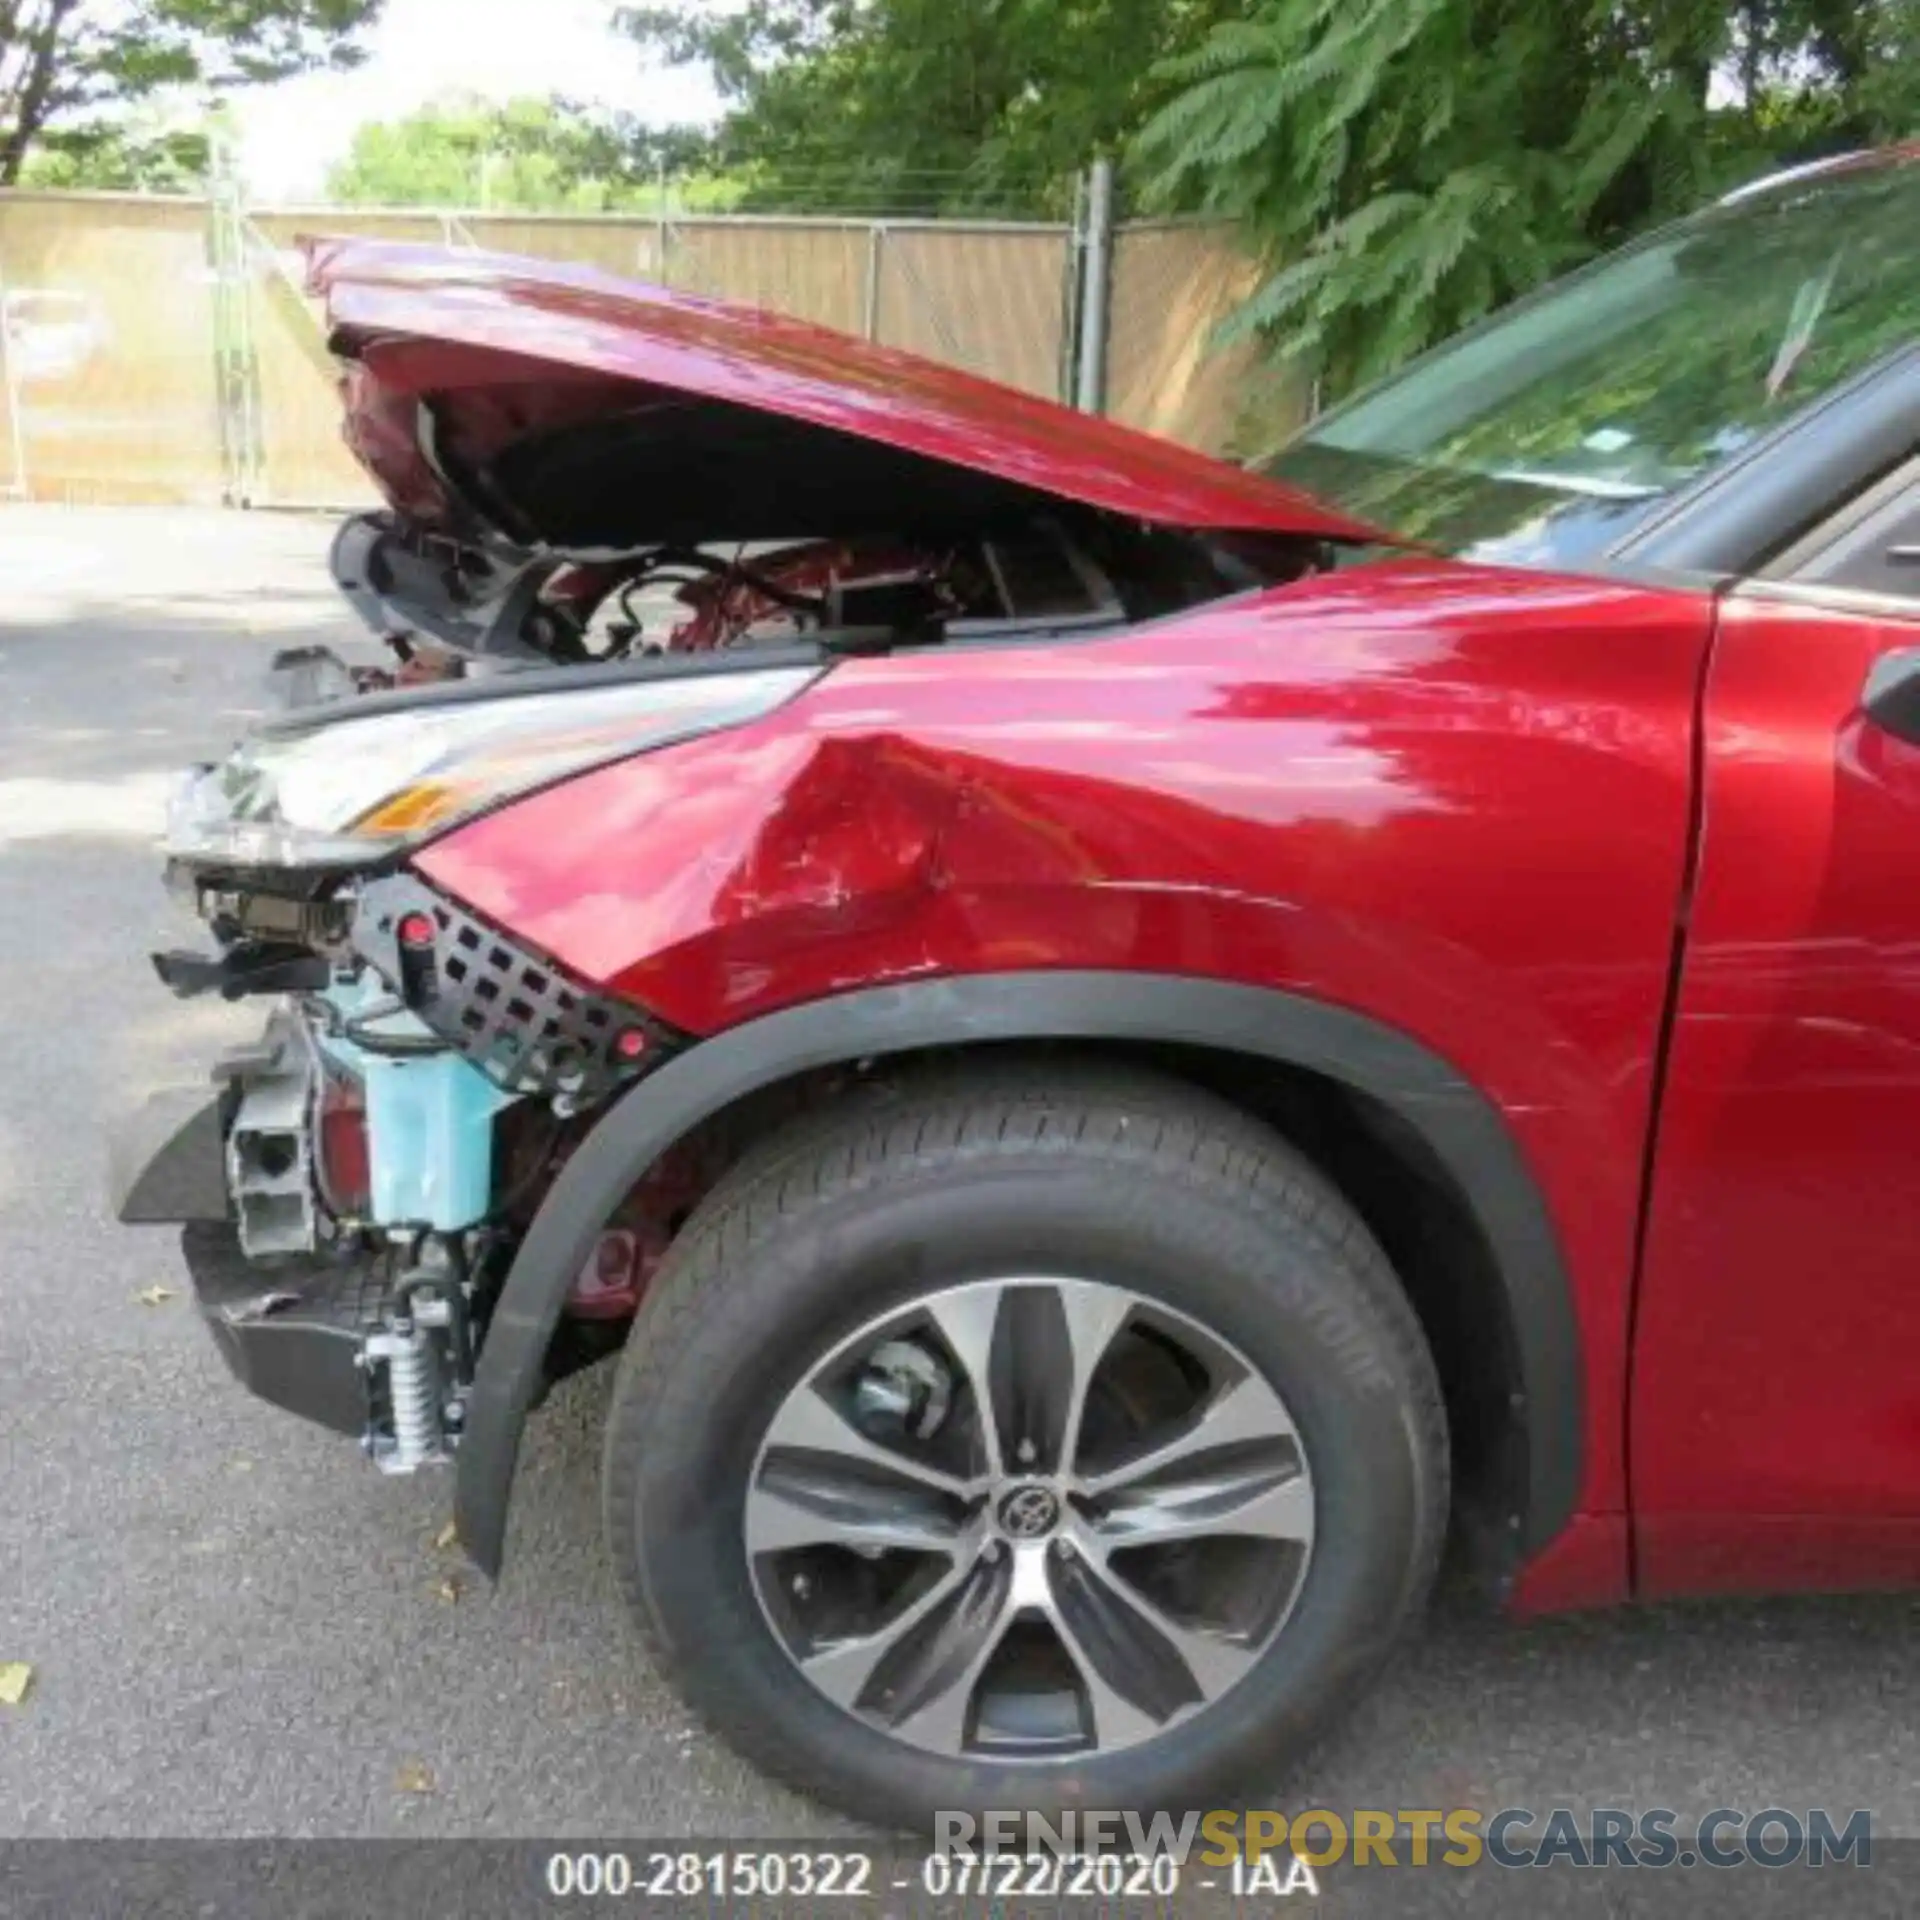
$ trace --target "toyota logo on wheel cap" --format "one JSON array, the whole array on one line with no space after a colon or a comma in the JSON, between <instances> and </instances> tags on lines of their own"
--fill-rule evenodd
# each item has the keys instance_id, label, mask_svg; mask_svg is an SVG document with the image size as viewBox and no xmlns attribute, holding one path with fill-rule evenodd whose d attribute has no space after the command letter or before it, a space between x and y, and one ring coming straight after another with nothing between
<instances>
[{"instance_id":1,"label":"toyota logo on wheel cap","mask_svg":"<svg viewBox=\"0 0 1920 1920\"><path fill-rule=\"evenodd\" d=\"M1005 1534L1014 1539L1036 1539L1052 1531L1060 1519L1060 1504L1055 1494L1045 1486L1030 1484L1015 1488L1007 1494L999 1507L999 1523Z\"/></svg>"}]
</instances>

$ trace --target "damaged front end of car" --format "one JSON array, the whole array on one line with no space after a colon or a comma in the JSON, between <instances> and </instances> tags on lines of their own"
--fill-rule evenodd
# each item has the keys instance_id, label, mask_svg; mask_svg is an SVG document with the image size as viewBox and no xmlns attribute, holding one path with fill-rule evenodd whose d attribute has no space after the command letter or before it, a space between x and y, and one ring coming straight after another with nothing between
<instances>
[{"instance_id":1,"label":"damaged front end of car","mask_svg":"<svg viewBox=\"0 0 1920 1920\"><path fill-rule=\"evenodd\" d=\"M354 1437L382 1470L405 1474L452 1458L498 1288L530 1208L598 1110L686 1043L645 1009L606 993L433 887L408 864L411 851L450 826L590 765L755 718L799 692L818 671L806 665L728 671L654 671L605 676L525 674L486 700L432 690L330 706L267 723L223 761L190 773L170 810L168 883L209 928L212 950L155 954L156 972L174 994L271 1001L263 1035L218 1061L209 1086L160 1094L115 1143L117 1213L128 1224L178 1224L196 1299L233 1373L261 1398ZM608 1277L608 1257L632 1251L630 1234L601 1249L582 1279L579 1335L555 1362L561 1373L616 1344L635 1299L630 1272Z\"/></svg>"},{"instance_id":2,"label":"damaged front end of car","mask_svg":"<svg viewBox=\"0 0 1920 1920\"><path fill-rule=\"evenodd\" d=\"M734 1116L719 1110L665 1134L633 1188L568 1225L551 1259L538 1229L615 1099L695 1041L608 985L636 976L591 929L634 888L631 874L580 870L559 929L518 892L512 854L477 879L487 914L433 881L429 846L524 800L567 832L567 806L530 798L616 760L739 729L738 810L764 809L771 837L815 819L783 789L799 767L856 767L831 820L886 806L865 770L884 762L885 698L816 754L751 752L754 725L838 670L978 649L1087 643L1315 575L1375 532L1258 477L1048 402L782 318L547 263L372 243L321 242L312 255L351 446L385 501L335 537L330 568L347 604L393 660L352 666L322 647L281 656L276 679L294 708L185 781L166 836L170 882L212 934L211 948L155 956L174 993L272 1002L264 1036L220 1062L211 1085L156 1101L117 1150L120 1218L180 1225L196 1296L232 1369L261 1397L352 1436L393 1473L461 1457L486 1514L468 1548L493 1568L520 1414L547 1382L618 1347L667 1248L726 1162ZM721 854L690 844L638 859L661 886ZM528 1245L539 1254L538 1313L498 1305ZM650 837L689 811L669 796L627 826ZM523 904L575 965L515 928ZM689 783L712 782L714 761L695 750ZM837 876L832 900L864 904Z\"/></svg>"}]
</instances>

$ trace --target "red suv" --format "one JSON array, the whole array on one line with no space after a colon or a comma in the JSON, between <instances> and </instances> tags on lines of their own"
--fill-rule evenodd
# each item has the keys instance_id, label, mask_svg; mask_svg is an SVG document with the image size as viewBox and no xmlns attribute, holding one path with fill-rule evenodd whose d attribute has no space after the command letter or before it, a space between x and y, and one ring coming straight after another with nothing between
<instances>
[{"instance_id":1,"label":"red suv","mask_svg":"<svg viewBox=\"0 0 1920 1920\"><path fill-rule=\"evenodd\" d=\"M450 1462L461 1540L496 1572L522 1424L556 1377L619 1352L604 1467L610 1551L657 1660L722 1732L767 1769L870 1816L923 1823L934 1808L1205 1805L1340 1709L1419 1613L1445 1535L1516 1612L1728 1588L1843 1587L1920 1574L1920 391L1919 170L1890 156L1833 165L1737 196L1545 292L1336 413L1253 472L792 321L532 261L345 242L315 249L355 447L391 505L341 535L341 584L424 685L306 703L189 778L173 810L170 878L212 929L213 951L157 958L175 990L272 997L268 1033L128 1142L123 1217L181 1222L195 1290L224 1357L256 1393L354 1437L389 1472Z\"/></svg>"}]
</instances>

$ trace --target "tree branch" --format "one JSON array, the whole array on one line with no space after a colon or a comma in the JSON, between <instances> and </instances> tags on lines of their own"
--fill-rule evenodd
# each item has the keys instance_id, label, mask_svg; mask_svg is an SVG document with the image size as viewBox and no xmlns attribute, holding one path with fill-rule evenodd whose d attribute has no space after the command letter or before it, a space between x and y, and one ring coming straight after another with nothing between
<instances>
[{"instance_id":1,"label":"tree branch","mask_svg":"<svg viewBox=\"0 0 1920 1920\"><path fill-rule=\"evenodd\" d=\"M80 0L49 0L47 12L39 27L25 39L26 57L11 109L11 123L0 137L0 186L16 185L28 147L44 122L51 101L62 29Z\"/></svg>"}]
</instances>

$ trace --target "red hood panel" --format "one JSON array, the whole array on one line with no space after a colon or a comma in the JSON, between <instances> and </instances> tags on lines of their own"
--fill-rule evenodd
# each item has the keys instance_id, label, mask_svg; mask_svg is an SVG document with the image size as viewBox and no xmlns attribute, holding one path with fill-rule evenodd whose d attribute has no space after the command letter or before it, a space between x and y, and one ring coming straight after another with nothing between
<instances>
[{"instance_id":1,"label":"red hood panel","mask_svg":"<svg viewBox=\"0 0 1920 1920\"><path fill-rule=\"evenodd\" d=\"M620 279L593 269L511 256L387 242L324 239L307 242L313 289L325 298L332 336L350 355L376 341L408 340L418 392L433 384L428 348L446 347L445 386L469 385L475 348L514 357L523 394L530 361L552 368L557 387L575 386L587 375L734 405L858 438L1150 523L1194 529L1258 531L1379 543L1391 537L1294 490L1153 436L919 358L772 313ZM410 461L381 459L378 448L394 453L391 425L359 414L371 398L349 392L353 438L391 495L407 493Z\"/></svg>"}]
</instances>

